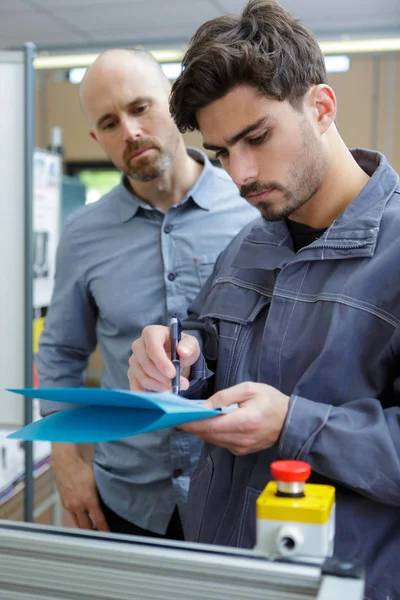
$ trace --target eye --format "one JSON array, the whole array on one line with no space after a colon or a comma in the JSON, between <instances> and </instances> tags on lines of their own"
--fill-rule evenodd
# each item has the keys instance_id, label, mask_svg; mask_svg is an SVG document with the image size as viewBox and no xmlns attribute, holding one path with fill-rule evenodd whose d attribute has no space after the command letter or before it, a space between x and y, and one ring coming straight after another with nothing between
<instances>
[{"instance_id":1,"label":"eye","mask_svg":"<svg viewBox=\"0 0 400 600\"><path fill-rule=\"evenodd\" d=\"M214 159L216 160L222 157L223 158L227 157L229 153L228 152L227 150L223 149L216 151Z\"/></svg>"},{"instance_id":2,"label":"eye","mask_svg":"<svg viewBox=\"0 0 400 600\"><path fill-rule=\"evenodd\" d=\"M267 130L260 135L254 138L249 138L247 139L247 143L251 145L259 145L263 143L267 138L269 133Z\"/></svg>"},{"instance_id":3,"label":"eye","mask_svg":"<svg viewBox=\"0 0 400 600\"><path fill-rule=\"evenodd\" d=\"M115 121L110 121L105 123L104 123L102 127L102 130L109 130L114 128L117 124L117 122Z\"/></svg>"},{"instance_id":4,"label":"eye","mask_svg":"<svg viewBox=\"0 0 400 600\"><path fill-rule=\"evenodd\" d=\"M147 104L143 104L136 106L131 109L130 113L134 115L139 115L144 113L149 107L149 105Z\"/></svg>"}]
</instances>

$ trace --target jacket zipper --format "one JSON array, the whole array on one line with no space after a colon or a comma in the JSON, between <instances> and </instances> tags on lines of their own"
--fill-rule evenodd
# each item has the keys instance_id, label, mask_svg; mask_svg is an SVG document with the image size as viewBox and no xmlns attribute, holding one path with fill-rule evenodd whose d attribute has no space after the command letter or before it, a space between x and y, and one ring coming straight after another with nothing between
<instances>
[{"instance_id":1,"label":"jacket zipper","mask_svg":"<svg viewBox=\"0 0 400 600\"><path fill-rule=\"evenodd\" d=\"M355 243L350 245L328 244L314 243L312 245L306 246L298 250L297 254L306 249L312 248L325 249L344 250L348 250L359 249L371 244L371 242L365 242Z\"/></svg>"}]
</instances>

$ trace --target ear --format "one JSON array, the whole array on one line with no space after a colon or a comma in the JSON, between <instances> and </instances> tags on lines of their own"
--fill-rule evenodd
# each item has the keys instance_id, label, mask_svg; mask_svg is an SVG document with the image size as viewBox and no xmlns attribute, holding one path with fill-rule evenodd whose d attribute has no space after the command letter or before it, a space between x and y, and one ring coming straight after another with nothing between
<instances>
[{"instance_id":1,"label":"ear","mask_svg":"<svg viewBox=\"0 0 400 600\"><path fill-rule=\"evenodd\" d=\"M95 133L93 130L90 130L89 133L90 137L95 141L98 143L99 143L99 142Z\"/></svg>"},{"instance_id":2,"label":"ear","mask_svg":"<svg viewBox=\"0 0 400 600\"><path fill-rule=\"evenodd\" d=\"M309 93L309 105L312 111L315 121L314 121L317 128L321 134L325 133L336 118L337 106L337 102L335 94L331 87L325 84L319 84L312 88Z\"/></svg>"}]
</instances>

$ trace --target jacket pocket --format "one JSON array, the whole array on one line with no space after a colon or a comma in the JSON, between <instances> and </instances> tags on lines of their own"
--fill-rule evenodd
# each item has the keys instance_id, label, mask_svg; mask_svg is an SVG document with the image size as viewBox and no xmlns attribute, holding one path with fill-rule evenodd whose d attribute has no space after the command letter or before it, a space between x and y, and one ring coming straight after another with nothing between
<instances>
[{"instance_id":1,"label":"jacket pocket","mask_svg":"<svg viewBox=\"0 0 400 600\"><path fill-rule=\"evenodd\" d=\"M186 512L184 519L185 541L198 541L200 535L202 523L214 469L212 459L209 454L204 462L199 463L193 474L190 483L188 505L191 509L189 514Z\"/></svg>"},{"instance_id":2,"label":"jacket pocket","mask_svg":"<svg viewBox=\"0 0 400 600\"><path fill-rule=\"evenodd\" d=\"M249 282L243 282L237 279L217 277L211 289L208 297L203 307L200 318L204 319L209 318L219 319L234 324L247 324L253 322L263 308L271 303L272 293L253 285Z\"/></svg>"},{"instance_id":3,"label":"jacket pocket","mask_svg":"<svg viewBox=\"0 0 400 600\"><path fill-rule=\"evenodd\" d=\"M243 506L239 520L239 525L237 537L235 546L243 548L253 548L256 542L256 501L261 492L259 490L249 487L247 487Z\"/></svg>"},{"instance_id":4,"label":"jacket pocket","mask_svg":"<svg viewBox=\"0 0 400 600\"><path fill-rule=\"evenodd\" d=\"M247 283L230 279L217 278L203 306L200 318L206 322L214 323L217 328L216 336L217 344L213 354L217 354L220 375L216 378L215 389L223 389L239 381L237 375L242 356L249 344L251 335L253 348L258 348L262 337L263 327L251 327L255 320L267 314L271 299L268 293ZM247 372L247 378L257 381L257 361L255 357L251 365L254 372ZM207 354L207 345L204 346L204 353L206 360L215 359ZM255 335L261 338L256 340Z\"/></svg>"}]
</instances>

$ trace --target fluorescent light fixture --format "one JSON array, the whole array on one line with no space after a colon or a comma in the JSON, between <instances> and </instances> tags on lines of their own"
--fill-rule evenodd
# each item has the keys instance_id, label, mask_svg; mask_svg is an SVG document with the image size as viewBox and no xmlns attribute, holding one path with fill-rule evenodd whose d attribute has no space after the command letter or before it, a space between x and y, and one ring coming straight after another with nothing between
<instances>
[{"instance_id":1,"label":"fluorescent light fixture","mask_svg":"<svg viewBox=\"0 0 400 600\"><path fill-rule=\"evenodd\" d=\"M167 78L171 80L175 80L180 74L182 70L182 64L179 62L174 62L170 63L161 63L160 65ZM75 84L80 84L86 72L87 67L74 67L68 71L68 79L70 83Z\"/></svg>"},{"instance_id":2,"label":"fluorescent light fixture","mask_svg":"<svg viewBox=\"0 0 400 600\"><path fill-rule=\"evenodd\" d=\"M98 53L96 54L83 54L49 55L39 55L34 60L34 67L37 69L71 69L75 67L86 67L91 65L97 57ZM156 60L161 63L166 63L179 62L183 59L184 50L181 49L177 50L149 50Z\"/></svg>"},{"instance_id":3,"label":"fluorescent light fixture","mask_svg":"<svg viewBox=\"0 0 400 600\"><path fill-rule=\"evenodd\" d=\"M76 55L57 55L39 56L34 59L34 67L37 69L65 69L77 67L86 67L93 63L96 58L97 58L98 54L78 54Z\"/></svg>"},{"instance_id":4,"label":"fluorescent light fixture","mask_svg":"<svg viewBox=\"0 0 400 600\"><path fill-rule=\"evenodd\" d=\"M400 52L400 37L396 38L355 40L341 40L320 42L319 44L322 51L325 55L363 53L388 52ZM75 67L86 67L93 63L98 54L68 54L64 55L39 55L34 60L34 65L36 69L71 69ZM159 63L168 63L181 62L185 51L184 47L179 49L153 50L149 50Z\"/></svg>"},{"instance_id":5,"label":"fluorescent light fixture","mask_svg":"<svg viewBox=\"0 0 400 600\"><path fill-rule=\"evenodd\" d=\"M167 63L161 63L161 67L164 73L168 79L173 80L177 79L177 77L181 74L182 70L182 64L179 62L171 62Z\"/></svg>"},{"instance_id":6,"label":"fluorescent light fixture","mask_svg":"<svg viewBox=\"0 0 400 600\"><path fill-rule=\"evenodd\" d=\"M154 57L158 62L162 63L181 62L182 59L186 50L186 48L177 50L170 49L172 50L148 50Z\"/></svg>"},{"instance_id":7,"label":"fluorescent light fixture","mask_svg":"<svg viewBox=\"0 0 400 600\"><path fill-rule=\"evenodd\" d=\"M330 73L347 72L350 68L350 60L349 56L343 55L334 55L330 56L325 56L325 64L327 72Z\"/></svg>"},{"instance_id":8,"label":"fluorescent light fixture","mask_svg":"<svg viewBox=\"0 0 400 600\"><path fill-rule=\"evenodd\" d=\"M88 67L77 67L70 69L68 73L68 79L70 83L75 84L80 84L86 72L87 68Z\"/></svg>"},{"instance_id":9,"label":"fluorescent light fixture","mask_svg":"<svg viewBox=\"0 0 400 600\"><path fill-rule=\"evenodd\" d=\"M400 51L400 37L398 38L379 39L361 40L345 40L320 42L319 44L322 51L325 55L336 54L365 53Z\"/></svg>"}]
</instances>

